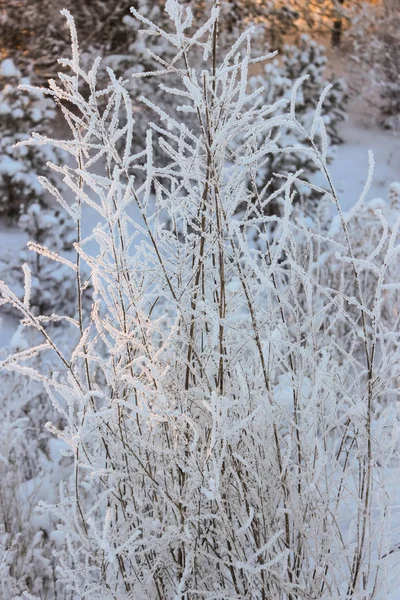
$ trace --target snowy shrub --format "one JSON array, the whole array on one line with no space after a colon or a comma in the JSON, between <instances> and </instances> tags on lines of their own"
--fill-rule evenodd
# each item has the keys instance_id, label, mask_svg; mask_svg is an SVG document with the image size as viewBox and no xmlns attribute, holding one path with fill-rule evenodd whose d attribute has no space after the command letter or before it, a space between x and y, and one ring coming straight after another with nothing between
<instances>
[{"instance_id":1,"label":"snowy shrub","mask_svg":"<svg viewBox=\"0 0 400 600\"><path fill-rule=\"evenodd\" d=\"M0 62L0 196L0 214L15 218L19 215L22 206L38 201L43 195L43 190L38 180L38 176L47 173L46 160L57 161L57 155L53 148L15 147L17 143L27 139L32 130L43 132L55 115L54 104L39 91L31 96L17 88L21 84L29 84L29 78L23 78L10 57Z\"/></svg>"},{"instance_id":2,"label":"snowy shrub","mask_svg":"<svg viewBox=\"0 0 400 600\"><path fill-rule=\"evenodd\" d=\"M307 76L302 85L299 97L297 98L296 111L300 113L309 114L308 123L312 113L316 108L327 83L331 85L329 91L325 96L321 112L331 144L337 144L342 142L338 130L338 126L346 117L346 106L348 99L346 82L342 79L333 77L328 80L325 75L327 64L327 59L324 46L314 41L308 35L304 34L300 36L298 45L288 45L283 48L283 77L289 79L292 87L295 82L302 77Z\"/></svg>"},{"instance_id":3,"label":"snowy shrub","mask_svg":"<svg viewBox=\"0 0 400 600\"><path fill-rule=\"evenodd\" d=\"M219 27L219 46L225 47L229 43L233 44L243 31L244 26L256 26L257 42L252 50L260 52L260 47L267 47L281 50L285 39L297 30L297 20L299 16L299 8L296 4L297 0L270 0L263 2L256 0L219 0L218 5L220 10ZM196 18L202 21L214 4L214 0L191 0L190 5Z\"/></svg>"},{"instance_id":4,"label":"snowy shrub","mask_svg":"<svg viewBox=\"0 0 400 600\"><path fill-rule=\"evenodd\" d=\"M153 28L153 34L148 37L147 43L144 42L143 37L140 33L141 24L133 16L127 13L120 22L125 34L120 36L125 40L125 44L121 45L108 54L102 62L98 78L105 86L109 79L107 69L112 68L116 76L123 78L127 90L129 91L137 123L132 138L132 152L139 152L142 148L142 141L145 137L148 122L156 117L149 107L141 101L142 96L148 97L159 106L167 109L169 98L148 74L158 67L155 56L162 56L164 60L173 60L173 55L166 39ZM158 2L150 2L146 0L139 0L136 7L146 18L157 23L159 27L168 27L169 23ZM173 70L167 74L166 83L171 84L171 79L176 82ZM123 108L118 118L123 119L125 115ZM163 154L158 152L159 160L163 158ZM105 106L100 106L104 110Z\"/></svg>"},{"instance_id":5,"label":"snowy shrub","mask_svg":"<svg viewBox=\"0 0 400 600\"><path fill-rule=\"evenodd\" d=\"M62 419L55 409L49 405L41 385L18 373L3 373L0 382L0 476L1 480L0 495L0 596L8 600L22 599L25 591L39 598L55 598L54 591L62 589L56 582L55 571L56 561L52 554L56 547L53 534L55 523L49 514L42 516L36 513L36 506L40 500L53 501L57 500L57 487L65 472L61 465L62 457L58 450L60 443L45 429L45 424L49 419L61 426ZM13 347L15 351L27 350L29 342L24 331L14 336ZM39 364L42 372L51 372L45 360Z\"/></svg>"},{"instance_id":6,"label":"snowy shrub","mask_svg":"<svg viewBox=\"0 0 400 600\"><path fill-rule=\"evenodd\" d=\"M324 121L329 145L342 142L337 127L346 117L345 109L348 99L346 85L343 80L336 78L329 80L324 77L327 60L325 54L324 47L318 44L307 35L302 34L299 45L287 45L283 47L281 57L267 63L264 67L264 74L250 77L250 85L253 90L263 87L263 101L271 105L283 98L290 100L293 87L298 80L304 78L296 98L296 116L306 130L310 129L320 98L324 92L324 100L321 109L321 117ZM315 210L315 206L309 201L321 198L321 193L303 183L309 181L310 175L319 169L319 165L310 149L310 145L306 134L292 123L288 123L286 128L280 127L276 129L276 146L270 153L267 160L257 170L257 184L260 189L267 184L270 195L280 187L280 180L273 176L278 173L284 175L302 170L302 182L296 180L293 184L297 192L296 201L308 202L308 210ZM279 210L280 197L268 204L269 210L275 212ZM285 112L285 103L281 110ZM324 91L329 84L330 88Z\"/></svg>"},{"instance_id":7,"label":"snowy shrub","mask_svg":"<svg viewBox=\"0 0 400 600\"><path fill-rule=\"evenodd\" d=\"M372 302L365 302L361 280L363 260L372 263L371 251L363 259L353 251L349 218L343 214L327 168L327 135L320 102L308 129L296 117L297 83L287 109L264 102L261 90L249 92L248 77L252 63L250 31L243 34L221 61L217 62L218 10L214 8L205 25L190 34L191 14L174 0L165 4L176 33L156 30L174 49L174 58L160 63L160 71L180 76L180 87L162 89L181 103L177 114L160 109L149 99L143 101L155 111L161 124L150 123L141 153L131 154L135 124L129 92L110 68L106 88L97 86L98 60L88 71L81 67L73 18L65 12L72 34L73 58L61 62L70 71L49 87L71 128L71 140L53 142L70 153L76 163L59 168L76 199L69 207L51 183L43 182L76 220L78 262L69 264L77 279L78 316L65 320L67 342L54 340L46 322L29 309L29 284L22 301L2 282L2 299L21 310L24 325L37 332L43 341L4 360L2 368L40 380L65 421L50 428L67 446L74 463L70 478L62 485L52 513L63 522L56 533L67 541L58 551L58 577L79 599L147 599L244 598L284 600L349 598L355 600L386 598L393 584L390 573L395 539L391 539L390 520L392 501L387 480L387 466L398 466L394 432L396 421L394 402L383 402L399 394L399 355L397 326L381 315L381 300L387 286L398 286L387 267L398 251L397 239L384 228L377 246L388 244L384 261L372 267L379 273ZM298 130L327 180L328 196L339 214L344 240L338 260L350 264L349 278L356 291L349 310L345 288L329 286L320 263L322 247L339 247L323 226L312 228L310 218L298 218L293 202L301 172L283 173L275 193L257 189L256 174L275 147L276 128ZM82 310L82 262L89 268L94 291L91 315ZM50 373L34 363L44 351L58 361L57 371ZM96 210L97 222L87 239L81 235L87 209ZM197 130L190 129L178 117L183 112L197 117ZM282 196L282 212L268 217L267 205ZM167 155L167 165L155 162L153 150L156 145ZM192 52L202 51L202 62L192 62ZM258 231L259 248L252 243L252 231ZM237 207L248 204L242 219ZM81 80L86 84L87 96L81 95Z\"/></svg>"},{"instance_id":8,"label":"snowy shrub","mask_svg":"<svg viewBox=\"0 0 400 600\"><path fill-rule=\"evenodd\" d=\"M353 253L358 265L358 282L352 276L352 265L346 259L346 239L338 215L333 219L327 236L336 244L331 244L322 252L319 267L324 264L325 285L335 289L343 288L343 300L348 302L347 311L357 318L357 306L351 303L357 296L357 286L360 286L368 310L373 310L375 303L379 301L379 316L384 324L395 330L398 326L398 308L400 304L399 290L397 283L400 279L400 267L397 255L400 239L397 222L400 214L400 184L395 182L390 185L387 201L379 198L366 202L362 202L345 217L350 238L352 242Z\"/></svg>"}]
</instances>

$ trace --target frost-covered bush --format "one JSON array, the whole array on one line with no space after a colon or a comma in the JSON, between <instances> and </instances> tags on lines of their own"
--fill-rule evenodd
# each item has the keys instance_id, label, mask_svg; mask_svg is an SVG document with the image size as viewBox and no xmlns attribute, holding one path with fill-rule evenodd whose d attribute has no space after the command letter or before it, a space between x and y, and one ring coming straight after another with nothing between
<instances>
[{"instance_id":1,"label":"frost-covered bush","mask_svg":"<svg viewBox=\"0 0 400 600\"><path fill-rule=\"evenodd\" d=\"M372 310L379 296L379 315L384 323L394 329L398 328L398 308L400 304L400 298L398 282L400 281L400 266L398 254L400 242L400 236L398 220L400 215L400 184L395 182L390 185L387 201L377 197L367 203L363 202L356 206L349 214L345 215L348 232L352 242L353 253L358 266L358 282L352 276L352 265L346 258L346 239L338 215L333 219L328 232L329 238L335 241L336 245L331 244L321 255L319 267L323 266L326 278L325 285L335 289L343 287L345 295L342 299L349 304L347 310L354 313L355 319L358 309L353 300L357 297L357 285L361 288L365 303L369 310Z\"/></svg>"},{"instance_id":2,"label":"frost-covered bush","mask_svg":"<svg viewBox=\"0 0 400 600\"><path fill-rule=\"evenodd\" d=\"M299 114L304 114L307 126L312 119L311 115L316 108L323 92L328 83L331 87L325 97L321 111L330 142L335 145L342 142L338 129L339 124L346 119L346 106L348 99L346 82L342 79L335 77L327 78L325 74L327 63L327 59L324 46L311 39L308 35L304 34L300 36L298 45L285 45L283 52L283 69L282 76L290 81L290 88L300 78L307 76L302 85L296 104L296 109Z\"/></svg>"},{"instance_id":3,"label":"frost-covered bush","mask_svg":"<svg viewBox=\"0 0 400 600\"><path fill-rule=\"evenodd\" d=\"M0 62L0 214L15 218L19 215L22 206L38 201L43 195L43 189L38 180L38 176L48 173L46 165L46 160L57 161L57 155L53 148L15 147L16 144L28 138L32 130L43 132L55 115L55 106L38 90L31 96L19 89L19 85L29 84L29 79L22 76L11 57Z\"/></svg>"},{"instance_id":4,"label":"frost-covered bush","mask_svg":"<svg viewBox=\"0 0 400 600\"><path fill-rule=\"evenodd\" d=\"M61 585L56 583L56 560L53 553L56 548L55 522L48 513L41 515L35 510L39 501L56 502L59 483L66 472L62 464L63 459L59 451L62 445L44 426L49 419L61 426L62 417L48 402L41 385L18 373L7 373L3 371L0 381L0 458L0 596L7 600L18 600L24 598L24 592L28 592L39 598L54 598L57 591L60 598L65 598ZM32 341L28 332L19 329L12 341L13 351L24 352ZM36 362L44 372L51 373L51 359L43 357L43 362Z\"/></svg>"},{"instance_id":5,"label":"frost-covered bush","mask_svg":"<svg viewBox=\"0 0 400 600\"><path fill-rule=\"evenodd\" d=\"M281 49L285 39L296 31L299 14L299 8L296 4L297 0L268 0L264 3L257 0L219 0L218 5L220 10L219 27L219 46L225 47L229 43L234 43L243 30L244 26L256 26L257 42L252 49L256 52L262 47L266 45L271 48ZM193 10L195 18L202 21L204 17L215 4L214 0L192 0L189 4Z\"/></svg>"},{"instance_id":6,"label":"frost-covered bush","mask_svg":"<svg viewBox=\"0 0 400 600\"><path fill-rule=\"evenodd\" d=\"M318 44L305 34L300 36L298 45L288 45L284 46L280 57L266 63L262 74L250 78L251 88L255 90L263 86L263 101L271 105L282 99L290 100L293 87L299 79L304 78L296 98L296 116L307 131L311 126L320 98L325 95L320 114L324 121L329 146L341 143L338 126L346 118L346 106L348 99L346 84L342 79L336 78L326 79L325 74L327 60L324 47ZM280 187L280 180L273 176L278 173L283 175L302 170L302 181L293 182L297 193L296 201L308 201L310 210L310 200L320 199L321 193L302 182L309 182L310 176L320 168L314 156L305 132L288 122L286 128L281 127L277 128L276 143L267 160L257 167L257 184L261 190L267 184L270 195ZM279 210L279 197L275 203L269 203L270 210L274 212ZM287 105L283 103L281 109L284 113ZM262 140L262 133L258 137Z\"/></svg>"},{"instance_id":7,"label":"frost-covered bush","mask_svg":"<svg viewBox=\"0 0 400 600\"><path fill-rule=\"evenodd\" d=\"M90 315L81 310L64 323L79 340L73 349L53 338L45 322L29 310L29 284L23 302L2 282L2 299L20 309L25 323L42 336L42 342L4 361L1 367L40 380L66 422L52 429L67 444L74 466L53 509L67 543L58 551L58 577L77 597L87 599L147 599L244 598L284 600L349 598L353 600L386 598L391 588L392 542L390 524L392 501L387 480L387 466L397 467L394 403L382 402L399 394L399 363L398 332L380 311L383 285L376 285L373 304L365 304L360 278L361 259L354 254L350 232L327 168L327 135L319 103L307 131L296 115L296 85L286 111L264 102L261 91L250 92L251 33L245 32L221 61L217 62L218 10L214 9L205 24L192 35L190 14L174 0L168 0L166 9L176 32L161 34L174 47L174 58L161 66L180 76L179 87L163 89L181 104L180 111L197 117L197 131L150 102L162 125L150 124L141 154L131 154L135 123L129 93L110 68L107 87L97 86L98 60L88 72L81 67L73 18L65 11L71 29L73 56L62 63L70 70L48 92L58 101L71 128L71 139L54 143L69 151L76 164L60 168L77 201L68 209L77 226L77 277L78 299L82 291L81 263L87 263L95 292ZM289 126L302 132L316 163L327 178L328 196L339 214L345 240L341 260L348 260L357 294L348 310L345 287L330 288L319 264L322 246L338 246L322 226L313 228L309 219L298 218L292 197L301 172L286 173L274 195L256 185L257 172L274 147L276 128ZM50 374L33 363L42 352L52 352L59 367ZM97 212L97 222L88 238L80 237L86 206ZM266 208L278 196L283 198L282 214L266 217ZM156 144L167 155L167 163L157 164L153 151ZM376 265L385 286L391 283L385 263ZM249 211L240 219L237 207L247 203ZM203 53L201 63L192 62L192 51ZM258 231L259 247L252 244L252 231ZM80 95L80 80L86 84L87 97ZM346 323L352 324L345 336L340 333ZM63 203L53 186L43 183Z\"/></svg>"}]
</instances>

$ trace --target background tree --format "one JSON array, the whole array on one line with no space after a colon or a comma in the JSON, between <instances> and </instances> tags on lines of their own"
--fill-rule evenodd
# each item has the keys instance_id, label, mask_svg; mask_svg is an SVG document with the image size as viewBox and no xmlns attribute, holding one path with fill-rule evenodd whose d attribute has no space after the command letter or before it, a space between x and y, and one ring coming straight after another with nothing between
<instances>
[{"instance_id":1,"label":"background tree","mask_svg":"<svg viewBox=\"0 0 400 600\"><path fill-rule=\"evenodd\" d=\"M29 204L43 196L43 190L38 180L38 176L47 173L46 162L50 160L58 162L60 154L56 152L47 145L41 148L27 147L15 147L15 144L27 139L31 131L43 132L55 115L55 105L38 90L32 96L18 88L20 84L28 85L30 81L28 77L23 77L12 58L6 58L0 64L0 213L15 219L19 214L22 206Z\"/></svg>"},{"instance_id":2,"label":"background tree","mask_svg":"<svg viewBox=\"0 0 400 600\"><path fill-rule=\"evenodd\" d=\"M350 38L353 48L353 56L355 60L355 71L360 72L360 64L365 73L363 85L367 89L374 102L374 109L378 105L379 114L378 119L385 128L396 129L400 126L400 38L398 34L400 25L400 8L397 0L383 0L381 4L365 6L363 12L358 15L351 32Z\"/></svg>"},{"instance_id":3,"label":"background tree","mask_svg":"<svg viewBox=\"0 0 400 600\"><path fill-rule=\"evenodd\" d=\"M69 258L76 236L74 221L63 209L46 207L35 202L27 208L21 215L18 222L19 229L25 233L29 242L44 248L44 256L33 251L24 243L19 250L14 249L5 253L0 259L0 278L12 286L15 293L22 299L22 292L26 275L21 268L21 264L29 266L30 290L30 307L35 314L50 315L64 313L74 316L77 309L77 298L75 286L76 275L73 269L63 263L57 263L46 255L46 248L52 248L60 257ZM85 303L90 297L86 290L84 297Z\"/></svg>"},{"instance_id":4,"label":"background tree","mask_svg":"<svg viewBox=\"0 0 400 600\"><path fill-rule=\"evenodd\" d=\"M324 121L330 147L342 143L338 127L346 119L346 108L348 100L347 87L343 79L335 77L326 78L327 59L324 47L314 41L306 34L301 34L298 39L297 44L285 45L276 59L265 64L263 73L250 79L251 89L264 88L263 97L265 103L273 104L284 97L289 103L293 87L298 79L305 78L296 97L296 110L299 120L306 130L310 125L321 96L328 83L331 87L321 108L321 116ZM315 211L315 201L321 197L321 193L316 191L309 185L312 173L316 172L319 166L310 150L309 144L302 130L292 126L280 127L279 136L266 161L258 167L257 184L261 190L266 185L270 194L275 193L280 185L280 180L276 178L276 174L286 177L291 172L302 171L302 176L293 184L296 191L295 201L303 204L306 212ZM267 204L270 213L279 213L282 199L278 197L272 202ZM290 152L285 151L287 147L291 148ZM286 111L286 105L281 111Z\"/></svg>"}]
</instances>

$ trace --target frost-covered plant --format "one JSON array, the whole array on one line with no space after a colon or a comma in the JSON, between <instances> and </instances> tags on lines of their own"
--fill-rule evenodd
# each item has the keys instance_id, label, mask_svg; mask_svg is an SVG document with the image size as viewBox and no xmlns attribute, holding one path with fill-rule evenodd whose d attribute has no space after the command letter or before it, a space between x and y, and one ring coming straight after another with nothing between
<instances>
[{"instance_id":1,"label":"frost-covered plant","mask_svg":"<svg viewBox=\"0 0 400 600\"><path fill-rule=\"evenodd\" d=\"M398 334L380 313L383 285L389 285L386 262L377 266L380 276L372 306L365 303L360 277L360 258L354 254L348 219L343 215L327 167L327 136L319 102L308 131L296 117L297 84L286 112L263 102L262 91L249 92L248 77L251 64L251 32L244 33L221 61L217 62L218 11L215 7L205 25L190 35L191 14L174 0L167 0L166 9L176 33L154 28L175 48L175 58L160 65L160 70L180 76L180 87L163 89L181 102L180 111L198 118L195 132L147 99L163 125L150 124L142 153L131 154L135 123L129 93L110 68L108 86L97 87L98 60L88 72L81 67L73 18L66 12L72 35L73 59L61 61L70 71L49 87L72 130L72 140L56 141L77 163L60 169L77 200L70 207L50 184L43 182L75 219L78 233L76 271L78 299L82 292L81 261L90 268L95 298L90 316L79 308L77 319L65 319L80 340L72 351L53 340L45 322L29 310L29 284L23 302L3 283L2 299L20 309L24 323L42 336L43 342L2 362L2 367L40 380L67 423L52 430L67 443L75 467L54 508L67 542L59 554L59 577L78 597L88 599L153 599L238 598L301 600L385 598L391 586L390 496L386 480L387 464L395 465L393 403L377 413L376 403L399 394L399 363ZM345 301L346 289L328 287L318 267L321 243L338 245L327 234L296 217L292 191L302 173L287 172L275 194L257 188L257 172L274 147L275 128L289 126L299 131L327 179L328 197L338 212L345 238L343 250L357 291L349 311ZM43 352L52 351L59 362L59 371L50 376L30 363ZM88 208L97 212L98 222L87 239L82 238L82 221ZM279 195L283 198L283 213L267 217L265 207ZM168 164L159 166L153 159L154 143L168 156ZM191 54L201 49L204 60L195 66ZM243 218L238 218L237 207L247 203L249 208ZM342 323L352 323L346 336L340 337ZM251 241L255 229L261 244L256 250ZM80 80L86 84L87 96L80 94ZM134 10L133 15L147 25L146 19ZM46 141L37 135L31 143ZM268 226L274 222L273 238Z\"/></svg>"},{"instance_id":2,"label":"frost-covered plant","mask_svg":"<svg viewBox=\"0 0 400 600\"><path fill-rule=\"evenodd\" d=\"M24 296L24 286L27 276L30 284L30 308L36 314L49 316L54 313L67 314L73 316L77 309L76 277L68 262L68 256L74 258L72 253L73 245L76 240L76 230L74 221L63 208L45 208L34 202L21 215L18 222L19 227L27 236L29 241L16 252L15 248L5 252L0 261L0 268L1 278L7 282L22 300ZM87 289L84 302L89 302L89 292ZM58 262L60 256L64 258L67 262ZM23 263L25 269L20 269Z\"/></svg>"},{"instance_id":3,"label":"frost-covered plant","mask_svg":"<svg viewBox=\"0 0 400 600\"><path fill-rule=\"evenodd\" d=\"M346 106L348 99L346 85L342 79L336 78L327 79L324 74L327 62L324 47L318 44L305 34L300 36L298 45L288 45L284 46L280 57L266 63L262 74L250 78L250 85L253 90L264 87L263 98L265 103L272 104L285 97L289 101L296 81L304 79L296 97L296 115L307 131L311 126L316 109L323 93L324 99L320 113L323 118L329 146L341 143L338 126L346 117ZM303 182L308 182L312 173L316 172L320 167L309 147L309 141L302 131L289 122L286 128L280 127L276 140L276 146L262 166L257 168L257 184L261 189L267 184L270 195L280 187L280 181L273 175L278 174L286 174L302 170L302 182L298 181L293 184L297 192L296 201L309 202L308 210L315 210L315 205L310 206L310 200L320 199L321 194ZM278 197L274 203L269 203L269 209L274 212L278 211L280 199ZM281 110L285 113L285 103Z\"/></svg>"},{"instance_id":4,"label":"frost-covered plant","mask_svg":"<svg viewBox=\"0 0 400 600\"><path fill-rule=\"evenodd\" d=\"M39 500L56 501L58 484L65 472L61 464L62 458L58 448L63 445L46 430L45 423L50 420L61 425L61 417L48 401L40 384L30 381L24 374L3 372L0 382L0 476L1 480L0 495L0 594L3 599L18 600L24 598L25 591L39 598L48 599L57 597L66 598L60 585L56 584L55 570L56 562L52 552L56 549L55 523L48 513L44 515L37 514L35 510ZM14 336L12 343L14 352L26 350L32 340L26 339L26 331L19 330ZM51 361L46 364L46 357L39 367L49 374Z\"/></svg>"},{"instance_id":5,"label":"frost-covered plant","mask_svg":"<svg viewBox=\"0 0 400 600\"><path fill-rule=\"evenodd\" d=\"M400 184L395 182L390 185L387 201L377 198L365 203L363 199L350 213L345 215L352 244L354 256L358 263L358 283L351 275L352 266L346 258L346 239L338 216L333 219L329 229L329 238L335 241L336 245L331 244L326 249L322 248L319 268L323 267L325 278L325 285L335 289L342 287L346 289L346 295L342 298L349 303L347 308L349 312L353 311L356 319L357 309L352 300L357 297L357 285L360 284L367 308L372 311L376 301L376 290L379 290L380 318L395 331L398 327L398 308L400 304L399 288L400 272L398 253L400 242L400 235L397 222L400 214ZM384 267L384 281L381 271Z\"/></svg>"},{"instance_id":6,"label":"frost-covered plant","mask_svg":"<svg viewBox=\"0 0 400 600\"><path fill-rule=\"evenodd\" d=\"M264 2L257 0L219 0L218 5L220 10L219 25L219 46L225 47L229 43L233 43L239 37L245 26L257 26L258 42L252 50L256 52L266 44L271 48L280 49L284 42L285 37L289 36L296 31L296 21L299 16L296 0L268 0ZM216 2L212 0L191 0L190 4L196 18L202 20Z\"/></svg>"},{"instance_id":7,"label":"frost-covered plant","mask_svg":"<svg viewBox=\"0 0 400 600\"><path fill-rule=\"evenodd\" d=\"M339 124L346 119L346 105L348 101L347 86L343 79L335 77L327 78L325 74L327 63L327 58L324 46L311 39L308 35L302 34L299 39L299 43L295 45L288 45L284 47L282 60L283 64L283 77L289 79L291 87L300 78L307 76L302 85L296 106L296 111L300 114L304 113L305 119L307 112L310 116L317 106L325 87L329 83L331 87L325 97L321 111L330 142L335 145L342 142L338 129ZM306 122L307 126L311 120L309 116Z\"/></svg>"},{"instance_id":8,"label":"frost-covered plant","mask_svg":"<svg viewBox=\"0 0 400 600\"><path fill-rule=\"evenodd\" d=\"M137 123L132 138L132 152L139 152L142 148L142 141L145 137L148 122L156 117L149 107L141 101L143 95L148 97L159 106L167 108L168 97L165 93L148 74L159 66L155 57L160 56L166 61L173 59L173 54L165 38L159 35L155 27L145 42L140 32L141 25L133 16L127 13L120 22L124 33L120 35L125 41L106 56L102 62L98 78L104 84L108 81L107 68L112 68L116 76L124 80L126 89L129 91ZM164 28L170 26L159 2L152 2L148 0L139 0L135 6L145 18L152 22L156 22L158 26ZM176 80L174 73L170 72L166 77L167 83L171 84L171 79ZM118 118L124 119L124 109Z\"/></svg>"},{"instance_id":9,"label":"frost-covered plant","mask_svg":"<svg viewBox=\"0 0 400 600\"><path fill-rule=\"evenodd\" d=\"M48 173L46 166L46 160L57 161L57 155L53 148L15 147L17 143L27 139L32 130L43 132L55 115L55 106L39 91L30 97L19 89L19 84L29 84L29 79L22 76L11 57L0 62L0 214L15 218L19 215L22 206L38 201L43 195L43 189L38 180L38 176Z\"/></svg>"}]
</instances>

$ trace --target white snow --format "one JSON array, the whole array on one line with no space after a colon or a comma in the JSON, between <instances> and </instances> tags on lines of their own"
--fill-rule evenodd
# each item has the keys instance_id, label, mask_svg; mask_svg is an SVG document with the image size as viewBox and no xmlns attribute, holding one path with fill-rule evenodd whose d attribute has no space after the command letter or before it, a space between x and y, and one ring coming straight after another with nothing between
<instances>
[{"instance_id":1,"label":"white snow","mask_svg":"<svg viewBox=\"0 0 400 600\"><path fill-rule=\"evenodd\" d=\"M358 200L363 190L368 173L368 150L372 150L375 160L375 168L372 182L366 201L387 196L390 184L400 179L400 135L391 131L387 131L374 126L369 127L356 121L356 116L350 113L348 121L342 124L340 133L343 137L344 143L335 148L335 157L330 167L330 172L343 210L349 210ZM317 184L326 187L326 181L319 171L314 177L313 181Z\"/></svg>"},{"instance_id":2,"label":"white snow","mask_svg":"<svg viewBox=\"0 0 400 600\"><path fill-rule=\"evenodd\" d=\"M5 348L9 348L11 340L15 332L18 325L18 320L14 318L10 317L10 315L2 315L0 318L0 349Z\"/></svg>"},{"instance_id":3,"label":"white snow","mask_svg":"<svg viewBox=\"0 0 400 600\"><path fill-rule=\"evenodd\" d=\"M7 58L1 62L0 69L0 75L3 77L18 77L20 76L20 72L11 58Z\"/></svg>"},{"instance_id":4,"label":"white snow","mask_svg":"<svg viewBox=\"0 0 400 600\"><path fill-rule=\"evenodd\" d=\"M4 223L0 221L0 262L7 252L19 249L27 240L25 235L18 227L7 227ZM4 348L9 347L11 339L17 328L18 324L18 319L2 313L0 308L0 348Z\"/></svg>"}]
</instances>

